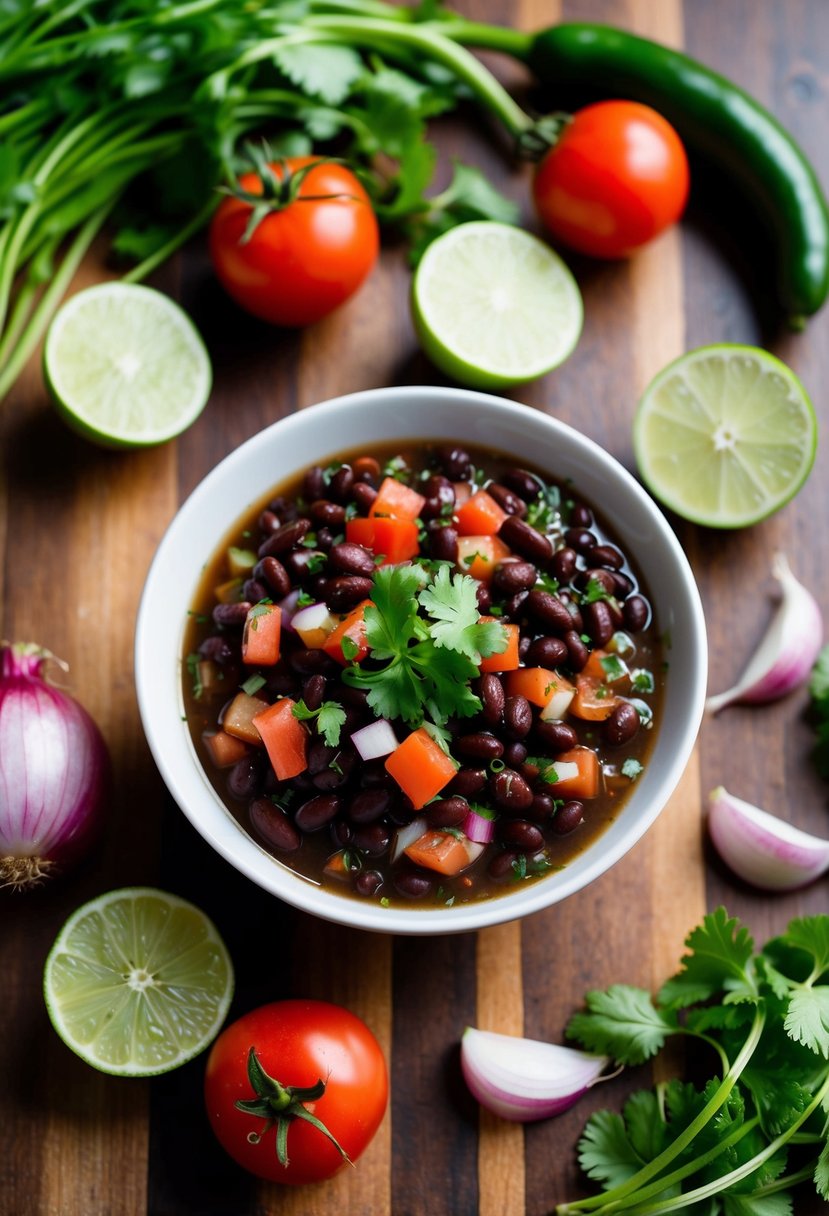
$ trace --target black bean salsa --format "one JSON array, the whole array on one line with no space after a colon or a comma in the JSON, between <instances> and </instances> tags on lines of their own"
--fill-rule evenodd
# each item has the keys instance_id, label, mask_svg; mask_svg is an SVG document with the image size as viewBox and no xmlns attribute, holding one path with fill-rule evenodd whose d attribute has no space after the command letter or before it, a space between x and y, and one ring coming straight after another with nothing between
<instances>
[{"instance_id":1,"label":"black bean salsa","mask_svg":"<svg viewBox=\"0 0 829 1216\"><path fill-rule=\"evenodd\" d=\"M275 490L230 532L206 568L187 625L183 665L186 714L196 749L215 789L244 829L282 863L325 889L384 905L455 906L503 894L561 870L611 823L646 765L658 718L665 663L646 588L593 509L566 486L479 448L413 443L345 456L308 470Z\"/></svg>"}]
</instances>

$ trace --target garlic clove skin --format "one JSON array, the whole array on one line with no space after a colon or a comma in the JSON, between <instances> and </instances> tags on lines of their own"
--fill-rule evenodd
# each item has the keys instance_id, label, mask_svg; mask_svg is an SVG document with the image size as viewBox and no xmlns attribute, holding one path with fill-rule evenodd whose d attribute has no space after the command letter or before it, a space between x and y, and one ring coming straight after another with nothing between
<instances>
[{"instance_id":1,"label":"garlic clove skin","mask_svg":"<svg viewBox=\"0 0 829 1216\"><path fill-rule=\"evenodd\" d=\"M821 611L812 593L797 580L791 570L784 554L778 552L773 559L772 572L780 583L782 595L777 609L758 648L736 685L727 691L708 697L705 710L714 715L731 703L765 703L785 696L807 680L823 643L824 626Z\"/></svg>"},{"instance_id":2,"label":"garlic clove skin","mask_svg":"<svg viewBox=\"0 0 829 1216\"><path fill-rule=\"evenodd\" d=\"M723 860L734 873L752 886L769 891L793 891L808 884L829 870L829 841L813 836L774 816L734 796L720 785L709 796L708 830L714 846Z\"/></svg>"}]
</instances>

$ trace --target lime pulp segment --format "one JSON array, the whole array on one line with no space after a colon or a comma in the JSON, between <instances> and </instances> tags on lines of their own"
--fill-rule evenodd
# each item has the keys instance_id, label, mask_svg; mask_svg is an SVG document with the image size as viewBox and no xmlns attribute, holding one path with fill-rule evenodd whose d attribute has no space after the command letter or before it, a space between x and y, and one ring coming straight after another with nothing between
<instances>
[{"instance_id":1,"label":"lime pulp segment","mask_svg":"<svg viewBox=\"0 0 829 1216\"><path fill-rule=\"evenodd\" d=\"M216 1036L225 1018L233 992L233 971L228 953L212 922L196 906L167 893L146 888L113 891L81 907L65 923L47 958L44 977L45 1000L55 1029L73 1051L99 1070L120 1075L146 1076L170 1070L198 1053Z\"/></svg>"},{"instance_id":2,"label":"lime pulp segment","mask_svg":"<svg viewBox=\"0 0 829 1216\"><path fill-rule=\"evenodd\" d=\"M539 376L562 362L574 349L581 332L583 313L581 294L571 273L561 258L540 239L509 225L484 221L459 225L433 242L427 249L416 271L414 290L415 314L427 336L427 353L435 358L435 343L444 353L444 357L488 376L518 383ZM461 369L450 364L450 374Z\"/></svg>"},{"instance_id":3,"label":"lime pulp segment","mask_svg":"<svg viewBox=\"0 0 829 1216\"><path fill-rule=\"evenodd\" d=\"M769 353L755 347L720 345L695 349L673 362L651 382L640 403L633 432L636 457L641 476L656 497L682 517L711 527L736 528L758 522L784 505L803 484L813 464L818 437L814 410L803 386L791 370Z\"/></svg>"},{"instance_id":4,"label":"lime pulp segment","mask_svg":"<svg viewBox=\"0 0 829 1216\"><path fill-rule=\"evenodd\" d=\"M159 443L175 436L196 419L208 399L212 378L209 356L195 327L180 307L160 292L139 285L109 282L79 292L62 306L50 327L44 351L44 367L47 380L60 408L77 427L92 437L119 444L137 446Z\"/></svg>"}]
</instances>

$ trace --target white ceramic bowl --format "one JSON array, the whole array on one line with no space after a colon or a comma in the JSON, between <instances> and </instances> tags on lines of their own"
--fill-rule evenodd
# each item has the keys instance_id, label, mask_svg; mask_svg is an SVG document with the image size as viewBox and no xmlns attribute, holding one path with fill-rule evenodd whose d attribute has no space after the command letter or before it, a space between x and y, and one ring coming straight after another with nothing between
<instances>
[{"instance_id":1,"label":"white ceramic bowl","mask_svg":"<svg viewBox=\"0 0 829 1216\"><path fill-rule=\"evenodd\" d=\"M174 518L154 558L141 600L136 637L136 684L143 725L157 766L175 801L205 839L233 866L272 894L316 916L364 929L405 934L436 934L467 931L529 915L585 887L626 854L656 819L679 781L694 745L702 715L707 675L707 649L703 614L695 581L681 547L663 515L631 475L599 446L568 426L535 410L484 394L440 387L407 387L360 392L308 408L262 431L229 455L202 481ZM183 718L181 654L186 617L205 562L234 523L271 488L295 473L359 446L421 437L485 446L545 470L556 479L568 479L604 515L647 582L660 625L671 641L670 666L658 733L650 758L618 818L597 841L559 873L478 904L438 909L381 906L378 901L337 896L290 872L244 831L222 803L202 769Z\"/></svg>"}]
</instances>

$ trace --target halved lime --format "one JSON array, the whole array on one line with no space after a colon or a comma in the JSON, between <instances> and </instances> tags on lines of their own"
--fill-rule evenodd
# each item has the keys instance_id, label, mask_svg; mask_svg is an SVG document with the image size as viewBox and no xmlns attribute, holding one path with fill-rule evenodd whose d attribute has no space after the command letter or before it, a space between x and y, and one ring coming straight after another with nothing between
<instances>
[{"instance_id":1,"label":"halved lime","mask_svg":"<svg viewBox=\"0 0 829 1216\"><path fill-rule=\"evenodd\" d=\"M45 962L44 993L51 1022L65 1043L85 1061L103 1072L125 1076L149 1076L174 1069L203 1050L216 1036L226 1016L233 992L233 969L227 950L212 922L200 909L175 895L149 888L126 888L107 893L80 907L64 924Z\"/></svg>"},{"instance_id":2,"label":"halved lime","mask_svg":"<svg viewBox=\"0 0 829 1216\"><path fill-rule=\"evenodd\" d=\"M737 529L763 520L788 502L801 487L813 466L817 443L817 421L811 401L795 372L762 348L733 344L716 344L688 351L658 373L646 390L638 406L633 433L635 455L641 477L654 496L678 515L706 527Z\"/></svg>"},{"instance_id":3,"label":"halved lime","mask_svg":"<svg viewBox=\"0 0 829 1216\"><path fill-rule=\"evenodd\" d=\"M105 446L134 448L158 444L173 438L193 423L204 408L211 390L212 374L208 353L192 321L174 301L154 289L134 284L107 282L88 288L69 298L56 314L47 333L43 358L45 379L65 420L83 435Z\"/></svg>"},{"instance_id":4,"label":"halved lime","mask_svg":"<svg viewBox=\"0 0 829 1216\"><path fill-rule=\"evenodd\" d=\"M489 221L475 221L451 229L429 245L418 266L413 279L412 312L417 333L427 355L445 373L462 384L484 388L504 387L530 381L554 369L568 357L578 343L583 321L582 298L574 277L560 257L542 241L517 227Z\"/></svg>"}]
</instances>

